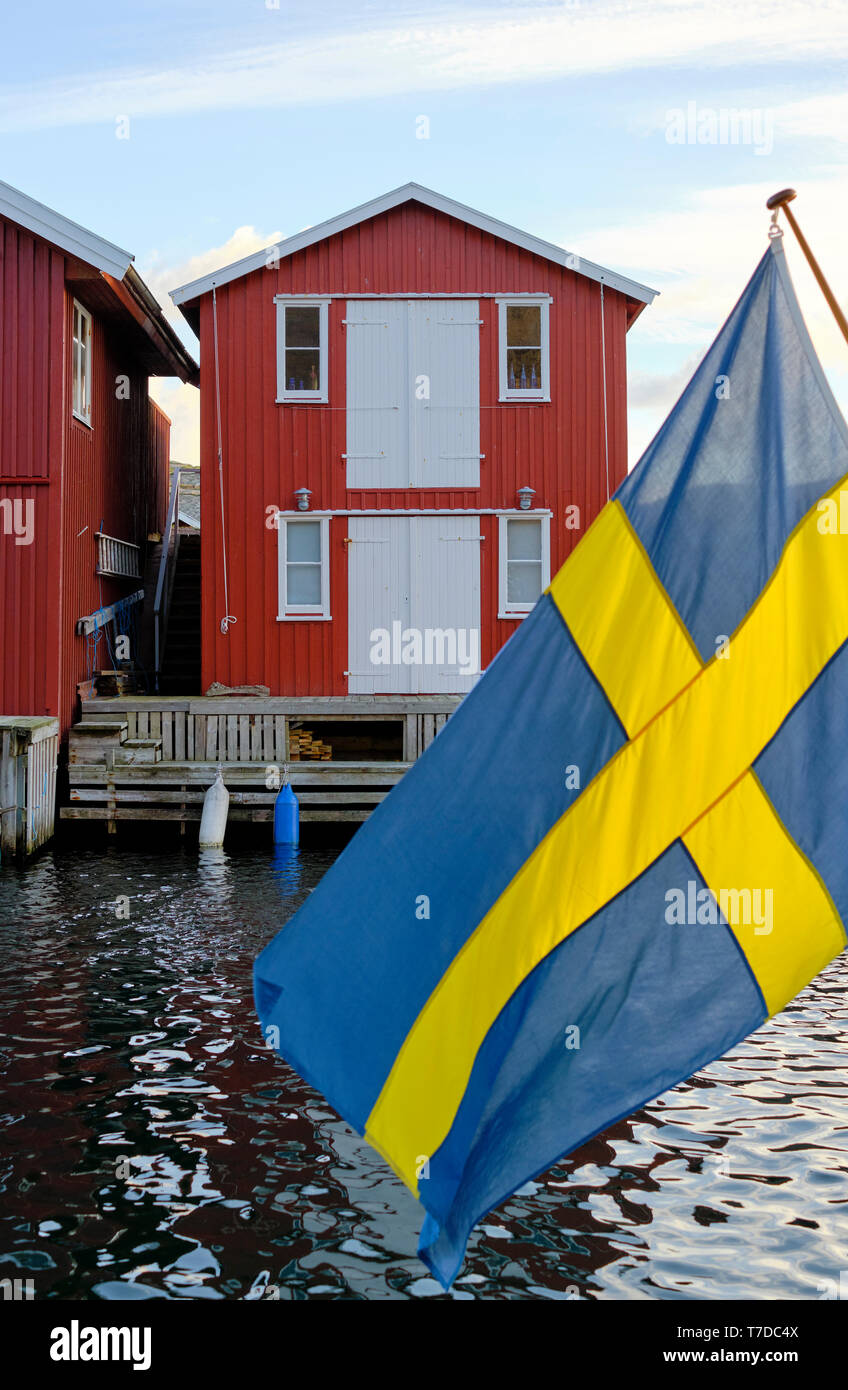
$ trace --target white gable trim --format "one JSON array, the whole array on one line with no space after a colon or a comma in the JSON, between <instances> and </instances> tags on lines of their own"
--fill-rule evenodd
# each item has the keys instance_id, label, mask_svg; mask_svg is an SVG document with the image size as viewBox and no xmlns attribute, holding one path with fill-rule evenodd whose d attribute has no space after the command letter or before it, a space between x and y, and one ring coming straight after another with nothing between
<instances>
[{"instance_id":1,"label":"white gable trim","mask_svg":"<svg viewBox=\"0 0 848 1390\"><path fill-rule=\"evenodd\" d=\"M651 304L658 292L545 241L411 181L401 187L329 220L307 229L276 244L171 291L170 295L175 305L183 305L212 290L367 220L413 200L493 235L605 285L645 304Z\"/></svg>"},{"instance_id":2,"label":"white gable trim","mask_svg":"<svg viewBox=\"0 0 848 1390\"><path fill-rule=\"evenodd\" d=\"M109 274L122 280L134 258L131 254L82 227L9 185L0 180L0 215L101 271Z\"/></svg>"}]
</instances>

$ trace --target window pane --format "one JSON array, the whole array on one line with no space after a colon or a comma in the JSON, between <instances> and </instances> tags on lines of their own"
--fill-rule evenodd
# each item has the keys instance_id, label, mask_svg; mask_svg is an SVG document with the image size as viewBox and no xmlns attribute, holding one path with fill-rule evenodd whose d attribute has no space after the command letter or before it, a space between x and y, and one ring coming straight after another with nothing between
<instances>
[{"instance_id":1,"label":"window pane","mask_svg":"<svg viewBox=\"0 0 848 1390\"><path fill-rule=\"evenodd\" d=\"M507 603L535 603L542 593L542 570L540 562L508 563L507 584Z\"/></svg>"},{"instance_id":2,"label":"window pane","mask_svg":"<svg viewBox=\"0 0 848 1390\"><path fill-rule=\"evenodd\" d=\"M541 560L541 553L542 533L541 522L537 520L514 520L510 519L507 524L507 551L509 559L534 560Z\"/></svg>"},{"instance_id":3,"label":"window pane","mask_svg":"<svg viewBox=\"0 0 848 1390\"><path fill-rule=\"evenodd\" d=\"M541 305L533 306L507 306L507 346L541 346Z\"/></svg>"},{"instance_id":4,"label":"window pane","mask_svg":"<svg viewBox=\"0 0 848 1390\"><path fill-rule=\"evenodd\" d=\"M291 391L316 391L321 389L320 380L320 352L316 349L286 349L286 390Z\"/></svg>"},{"instance_id":5,"label":"window pane","mask_svg":"<svg viewBox=\"0 0 848 1390\"><path fill-rule=\"evenodd\" d=\"M287 561L297 561L320 562L321 557L320 536L320 528L321 524L318 520L308 522L292 522L287 524L286 541Z\"/></svg>"},{"instance_id":6,"label":"window pane","mask_svg":"<svg viewBox=\"0 0 848 1390\"><path fill-rule=\"evenodd\" d=\"M286 347L318 348L320 342L320 311L317 306L287 307L285 311L286 319Z\"/></svg>"},{"instance_id":7,"label":"window pane","mask_svg":"<svg viewBox=\"0 0 848 1390\"><path fill-rule=\"evenodd\" d=\"M508 348L507 357L508 389L513 390L541 390L543 385L541 370L541 348L524 348L520 349Z\"/></svg>"},{"instance_id":8,"label":"window pane","mask_svg":"<svg viewBox=\"0 0 848 1390\"><path fill-rule=\"evenodd\" d=\"M321 566L314 564L287 564L287 605L321 606Z\"/></svg>"}]
</instances>

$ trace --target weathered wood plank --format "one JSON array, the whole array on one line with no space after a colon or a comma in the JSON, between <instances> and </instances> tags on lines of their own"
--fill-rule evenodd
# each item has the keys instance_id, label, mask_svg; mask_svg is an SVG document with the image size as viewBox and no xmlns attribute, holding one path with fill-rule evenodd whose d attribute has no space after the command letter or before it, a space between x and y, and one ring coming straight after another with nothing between
<instances>
[{"instance_id":1,"label":"weathered wood plank","mask_svg":"<svg viewBox=\"0 0 848 1390\"><path fill-rule=\"evenodd\" d=\"M108 717L111 712L180 710L186 713L267 713L295 717L319 717L336 718L366 716L370 719L395 719L409 712L453 712L463 697L459 695L442 694L438 695L325 696L247 697L191 697L131 695L83 698L82 703L83 719Z\"/></svg>"},{"instance_id":2,"label":"weathered wood plank","mask_svg":"<svg viewBox=\"0 0 848 1390\"><path fill-rule=\"evenodd\" d=\"M319 788L337 786L391 786L398 782L411 764L403 762L355 764L349 763L316 762L290 764L290 781L297 791L300 787ZM207 762L159 763L145 767L124 767L114 770L118 784L124 786L141 784L153 787L184 784L208 786L214 780L218 764ZM264 786L265 764L236 763L221 760L222 773L227 787L235 784ZM71 787L104 785L106 779L105 764L78 764L68 768Z\"/></svg>"},{"instance_id":3,"label":"weathered wood plank","mask_svg":"<svg viewBox=\"0 0 848 1390\"><path fill-rule=\"evenodd\" d=\"M202 804L205 794L205 788L178 790L159 788L135 788L115 787L114 798L117 804L164 805ZM298 791L300 805L314 806L318 805L339 806L352 804L376 806L388 795L388 791L370 791L349 788L332 791ZM244 792L230 789L230 805L257 805L274 806L276 792ZM105 788L71 788L70 799L72 804L89 803L103 803L108 794Z\"/></svg>"},{"instance_id":4,"label":"weathered wood plank","mask_svg":"<svg viewBox=\"0 0 848 1390\"><path fill-rule=\"evenodd\" d=\"M199 807L118 807L111 811L102 807L84 807L75 805L60 808L61 819L99 821L108 820L113 826L117 820L132 821L143 821L178 822L182 825L200 820L203 809ZM370 814L367 809L341 809L305 808L301 816L302 822L363 822ZM234 807L230 814L232 821L270 822L273 818L273 808L258 808Z\"/></svg>"},{"instance_id":5,"label":"weathered wood plank","mask_svg":"<svg viewBox=\"0 0 848 1390\"><path fill-rule=\"evenodd\" d=\"M403 749L404 757L407 761L414 761L419 756L418 729L418 716L414 714L407 714L404 719L404 745Z\"/></svg>"}]
</instances>

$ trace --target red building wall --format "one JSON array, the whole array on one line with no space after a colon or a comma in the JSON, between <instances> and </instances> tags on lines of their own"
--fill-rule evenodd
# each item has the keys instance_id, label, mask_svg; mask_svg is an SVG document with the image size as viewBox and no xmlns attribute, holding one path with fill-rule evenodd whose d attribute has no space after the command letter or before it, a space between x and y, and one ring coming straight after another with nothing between
<instances>
[{"instance_id":1,"label":"red building wall","mask_svg":"<svg viewBox=\"0 0 848 1390\"><path fill-rule=\"evenodd\" d=\"M63 733L74 719L77 683L87 675L86 641L74 632L77 619L131 592L141 584L97 578L95 533L99 530L143 546L149 529L162 525L167 484L169 424L148 399L146 376L116 321L107 321L78 285L67 284L69 273L79 274L60 250L0 218L0 496L33 501L36 510L32 544L19 547L0 525L0 616L3 659L0 665L0 714L58 714ZM71 335L74 294L93 314L92 426L76 421L71 412ZM117 377L129 377L129 398L118 399ZM102 640L97 665L109 665ZM93 276L91 286L102 296L102 280Z\"/></svg>"},{"instance_id":2,"label":"red building wall","mask_svg":"<svg viewBox=\"0 0 848 1390\"><path fill-rule=\"evenodd\" d=\"M19 545L0 517L0 614L2 653L0 664L0 713L57 714L59 680L58 599L61 544L59 508L64 447L64 404L65 382L62 342L65 309L64 254L10 222L0 219L0 497L20 502L24 517L29 506L34 519L32 543Z\"/></svg>"},{"instance_id":3,"label":"red building wall","mask_svg":"<svg viewBox=\"0 0 848 1390\"><path fill-rule=\"evenodd\" d=\"M514 509L519 485L535 487L534 507L552 509L551 566L554 573L582 532L566 529L565 507L578 504L584 530L605 500L600 284L441 213L410 202L221 287L217 292L228 598L224 595L220 496L216 449L216 412L212 294L200 301L203 580L202 683L264 683L276 694L345 694L347 659L346 516L331 521L331 622L277 623L277 534L266 526L267 507L293 508L295 488L309 486L313 511L369 508ZM480 298L480 410L481 488L385 491L347 489L345 463L345 300L332 299L329 311L329 403L276 404L276 319L275 294L381 294L550 294L551 403L498 403L498 308L494 299ZM626 474L625 296L608 288L604 294L611 491ZM519 621L498 619L497 519L484 516L481 523L482 657L486 666ZM227 608L238 619L225 637L219 627Z\"/></svg>"}]
</instances>

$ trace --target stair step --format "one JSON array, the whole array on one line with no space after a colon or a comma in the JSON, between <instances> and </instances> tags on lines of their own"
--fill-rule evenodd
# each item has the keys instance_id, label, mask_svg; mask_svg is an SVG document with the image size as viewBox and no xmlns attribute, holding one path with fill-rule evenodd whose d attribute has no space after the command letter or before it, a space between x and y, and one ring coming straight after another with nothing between
<instances>
[{"instance_id":1,"label":"stair step","mask_svg":"<svg viewBox=\"0 0 848 1390\"><path fill-rule=\"evenodd\" d=\"M123 744L128 728L128 722L124 720L100 720L85 720L73 726L69 732L69 763L91 763L104 762L107 750L117 750Z\"/></svg>"},{"instance_id":2,"label":"stair step","mask_svg":"<svg viewBox=\"0 0 848 1390\"><path fill-rule=\"evenodd\" d=\"M127 739L122 743L115 756L116 765L131 765L156 763L162 760L162 739Z\"/></svg>"}]
</instances>

